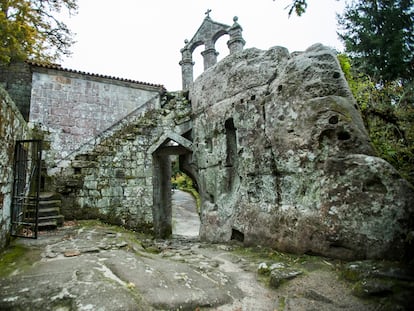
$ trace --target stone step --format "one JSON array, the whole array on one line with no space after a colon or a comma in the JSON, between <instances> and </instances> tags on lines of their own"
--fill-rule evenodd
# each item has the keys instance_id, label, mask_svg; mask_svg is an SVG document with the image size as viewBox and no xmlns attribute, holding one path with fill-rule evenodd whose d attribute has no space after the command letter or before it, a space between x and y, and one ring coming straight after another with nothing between
<instances>
[{"instance_id":1,"label":"stone step","mask_svg":"<svg viewBox=\"0 0 414 311\"><path fill-rule=\"evenodd\" d=\"M56 220L52 220L48 222L46 222L38 223L38 227L39 229L46 228L55 228L59 226L57 221Z\"/></svg>"},{"instance_id":2,"label":"stone step","mask_svg":"<svg viewBox=\"0 0 414 311\"><path fill-rule=\"evenodd\" d=\"M64 216L60 214L60 210L62 202L61 201L61 194L54 192L40 192L39 195L39 200L38 221L38 225L40 228L49 227L47 228L62 226L64 220Z\"/></svg>"},{"instance_id":3,"label":"stone step","mask_svg":"<svg viewBox=\"0 0 414 311\"><path fill-rule=\"evenodd\" d=\"M44 213L52 212L56 211L59 215L60 211L60 207L59 206L55 206L41 207L39 206L38 212L39 214ZM35 209L34 208L30 208L25 210L26 213L35 213Z\"/></svg>"},{"instance_id":4,"label":"stone step","mask_svg":"<svg viewBox=\"0 0 414 311\"><path fill-rule=\"evenodd\" d=\"M52 192L40 192L39 195L39 202L37 218L38 216L38 228L55 228L63 225L64 220L64 216L60 214L61 202L61 198L60 194ZM35 218L35 211L32 207L25 210L26 220L29 222L34 222Z\"/></svg>"},{"instance_id":5,"label":"stone step","mask_svg":"<svg viewBox=\"0 0 414 311\"><path fill-rule=\"evenodd\" d=\"M60 213L60 209L57 207L50 207L48 208L39 208L38 215L39 217L46 216L58 216Z\"/></svg>"},{"instance_id":6,"label":"stone step","mask_svg":"<svg viewBox=\"0 0 414 311\"><path fill-rule=\"evenodd\" d=\"M48 201L39 201L39 209L44 208L48 208L54 206L58 207L59 209L61 206L61 200L52 200Z\"/></svg>"},{"instance_id":7,"label":"stone step","mask_svg":"<svg viewBox=\"0 0 414 311\"><path fill-rule=\"evenodd\" d=\"M63 223L64 217L63 215L54 215L52 216L46 216L38 217L38 221L39 225L41 223L48 222L54 220L58 222L56 223ZM28 222L34 222L34 218L26 218L25 221Z\"/></svg>"},{"instance_id":8,"label":"stone step","mask_svg":"<svg viewBox=\"0 0 414 311\"><path fill-rule=\"evenodd\" d=\"M56 220L57 222L61 222L63 223L64 216L62 215L55 215L51 216L46 216L38 217L38 221L39 223L44 222L46 222L52 220Z\"/></svg>"},{"instance_id":9,"label":"stone step","mask_svg":"<svg viewBox=\"0 0 414 311\"><path fill-rule=\"evenodd\" d=\"M57 193L53 192L40 192L39 195L39 201L46 201L61 200L61 195Z\"/></svg>"}]
</instances>

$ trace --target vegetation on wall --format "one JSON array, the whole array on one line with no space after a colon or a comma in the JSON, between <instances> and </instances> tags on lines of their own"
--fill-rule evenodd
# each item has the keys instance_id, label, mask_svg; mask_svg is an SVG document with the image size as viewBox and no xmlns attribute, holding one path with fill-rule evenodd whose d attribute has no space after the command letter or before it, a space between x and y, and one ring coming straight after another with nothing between
<instances>
[{"instance_id":1,"label":"vegetation on wall","mask_svg":"<svg viewBox=\"0 0 414 311\"><path fill-rule=\"evenodd\" d=\"M379 156L393 165L400 173L405 178L414 185L414 83L404 85L398 80L381 85L377 84L371 77L357 70L351 65L352 61L350 57L344 54L339 54L338 58L352 92L358 104L371 140Z\"/></svg>"},{"instance_id":2,"label":"vegetation on wall","mask_svg":"<svg viewBox=\"0 0 414 311\"><path fill-rule=\"evenodd\" d=\"M347 6L344 13L338 19L341 26L340 37L345 45L345 53L338 56L343 71L363 116L371 140L379 156L391 163L407 180L414 184L414 28L414 2L405 0L394 0L390 1L376 0L365 1L357 0Z\"/></svg>"}]
</instances>

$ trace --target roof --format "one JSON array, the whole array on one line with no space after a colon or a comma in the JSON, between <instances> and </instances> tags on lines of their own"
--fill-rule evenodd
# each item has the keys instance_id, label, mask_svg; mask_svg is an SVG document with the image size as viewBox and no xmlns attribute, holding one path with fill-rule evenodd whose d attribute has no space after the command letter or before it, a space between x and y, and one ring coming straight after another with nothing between
<instances>
[{"instance_id":1,"label":"roof","mask_svg":"<svg viewBox=\"0 0 414 311\"><path fill-rule=\"evenodd\" d=\"M25 61L32 67L37 67L41 68L57 70L59 71L78 74L85 75L93 77L109 79L118 81L125 82L147 86L151 87L158 88L162 91L166 90L164 86L160 84L155 84L144 82L123 78L106 75L91 73L62 67L60 64L48 63L40 63L32 61Z\"/></svg>"}]
</instances>

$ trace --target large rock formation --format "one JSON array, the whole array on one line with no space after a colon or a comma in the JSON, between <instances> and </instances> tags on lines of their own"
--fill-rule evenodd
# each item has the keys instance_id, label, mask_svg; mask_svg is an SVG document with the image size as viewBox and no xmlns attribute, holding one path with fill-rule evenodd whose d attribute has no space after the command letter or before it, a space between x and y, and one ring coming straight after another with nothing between
<instances>
[{"instance_id":1,"label":"large rock formation","mask_svg":"<svg viewBox=\"0 0 414 311\"><path fill-rule=\"evenodd\" d=\"M190 91L194 116L193 125L194 149L193 160L199 171L199 185L203 200L201 238L209 241L243 240L247 244L265 244L283 251L320 254L340 258L400 258L408 255L407 238L413 229L414 190L390 164L375 156L361 117L335 55L331 49L318 44L303 52L289 53L285 48L275 47L267 51L250 49L229 56L202 74L194 83Z\"/></svg>"}]
</instances>

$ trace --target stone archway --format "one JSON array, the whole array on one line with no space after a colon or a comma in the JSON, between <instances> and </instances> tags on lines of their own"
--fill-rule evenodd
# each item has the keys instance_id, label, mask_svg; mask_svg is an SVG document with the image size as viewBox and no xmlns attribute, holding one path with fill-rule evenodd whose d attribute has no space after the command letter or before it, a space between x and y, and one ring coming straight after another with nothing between
<instances>
[{"instance_id":1,"label":"stone archway","mask_svg":"<svg viewBox=\"0 0 414 311\"><path fill-rule=\"evenodd\" d=\"M190 85L193 81L193 68L194 64L192 56L193 51L200 45L204 45L205 49L202 53L204 65L204 71L217 63L217 56L218 54L215 48L216 41L222 36L228 34L230 38L227 45L231 54L242 51L245 44L245 42L242 36L242 27L238 24L236 15L233 19L234 23L230 26L220 23L214 21L210 18L209 14L211 10L206 11L206 17L196 33L190 41L185 40L185 46L181 49L182 59L179 64L180 64L182 71L182 90L188 90Z\"/></svg>"},{"instance_id":2,"label":"stone archway","mask_svg":"<svg viewBox=\"0 0 414 311\"><path fill-rule=\"evenodd\" d=\"M176 155L183 156L192 154L192 142L184 137L172 132L163 135L149 150L153 160L153 215L154 233L157 238L167 238L171 236L172 232L172 226L171 181L171 162L170 155Z\"/></svg>"}]
</instances>

